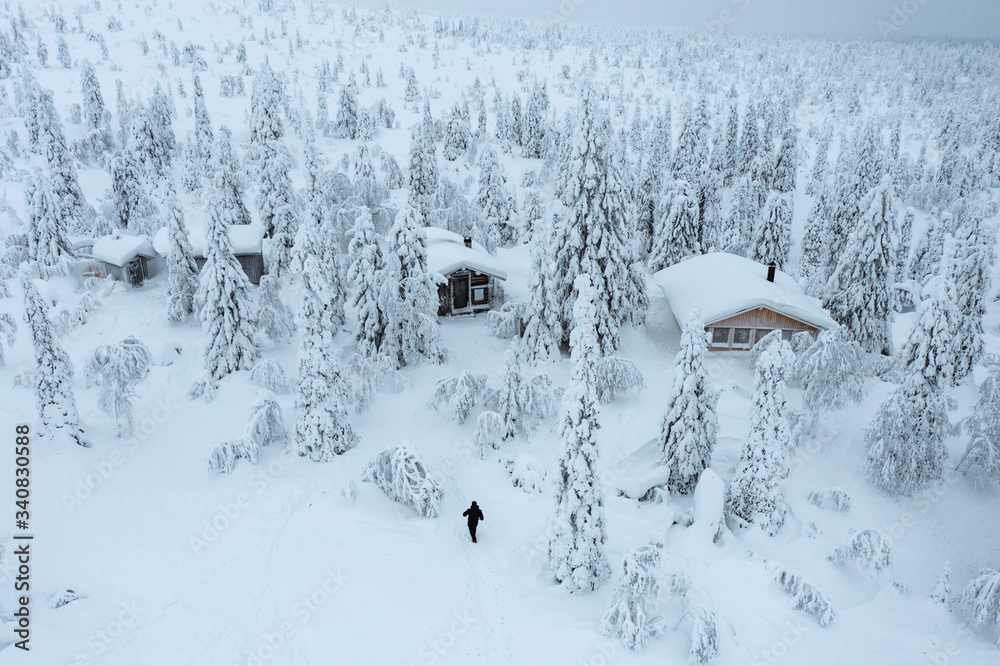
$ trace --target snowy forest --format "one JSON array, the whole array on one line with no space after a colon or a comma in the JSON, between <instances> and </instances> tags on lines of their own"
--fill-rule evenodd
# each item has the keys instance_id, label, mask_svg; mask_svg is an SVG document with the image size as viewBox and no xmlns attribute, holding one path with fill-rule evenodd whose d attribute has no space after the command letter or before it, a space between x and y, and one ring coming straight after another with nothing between
<instances>
[{"instance_id":1,"label":"snowy forest","mask_svg":"<svg viewBox=\"0 0 1000 666\"><path fill-rule=\"evenodd\" d=\"M605 27L479 16L427 16L393 6L362 8L305 0L0 2L0 424L11 451L0 459L0 479L11 501L0 523L0 663L61 664L995 664L1000 662L1000 176L1000 46L977 42L853 40ZM665 282L713 253L759 270L763 287L830 322L793 332L761 327L743 348L706 294L725 292L734 275L706 272L678 289L697 306L684 315ZM21 528L15 522L15 425L30 431L31 604L16 585ZM483 510L477 541L469 538L462 513L474 499ZM20 644L21 607L31 607L30 651Z\"/></svg>"}]
</instances>

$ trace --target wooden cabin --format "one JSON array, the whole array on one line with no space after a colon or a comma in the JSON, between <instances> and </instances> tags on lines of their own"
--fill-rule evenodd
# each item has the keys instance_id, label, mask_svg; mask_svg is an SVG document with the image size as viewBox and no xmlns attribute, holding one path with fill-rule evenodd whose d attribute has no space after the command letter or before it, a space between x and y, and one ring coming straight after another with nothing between
<instances>
[{"instance_id":1,"label":"wooden cabin","mask_svg":"<svg viewBox=\"0 0 1000 666\"><path fill-rule=\"evenodd\" d=\"M261 276L267 273L263 258L262 245L265 230L263 226L256 223L248 225L230 225L229 230L229 236L234 255L252 284L259 284ZM205 251L206 242L203 229L191 229L188 237L198 269L202 268L206 262ZM154 238L154 247L165 256L169 251L169 232L168 228L161 228Z\"/></svg>"},{"instance_id":2,"label":"wooden cabin","mask_svg":"<svg viewBox=\"0 0 1000 666\"><path fill-rule=\"evenodd\" d=\"M836 323L816 300L806 295L796 281L788 274L737 255L725 253L711 253L690 258L656 273L654 280L664 293L678 327L682 328L689 317L697 313L710 336L708 349L712 351L749 350L761 337L779 328L784 338L789 340L797 332L808 332L814 339L820 331L836 327Z\"/></svg>"},{"instance_id":3,"label":"wooden cabin","mask_svg":"<svg viewBox=\"0 0 1000 666\"><path fill-rule=\"evenodd\" d=\"M131 286L141 286L145 280L159 273L163 268L165 263L161 255L157 253L147 237L118 233L95 240L91 250L91 255L94 261L87 268L84 273L86 277L100 277L110 275Z\"/></svg>"},{"instance_id":4,"label":"wooden cabin","mask_svg":"<svg viewBox=\"0 0 1000 666\"><path fill-rule=\"evenodd\" d=\"M472 314L488 310L502 302L501 288L497 281L506 280L507 274L495 257L491 255L480 245L469 238L437 227L429 227L424 229L427 239L428 270L437 282L439 302L438 316Z\"/></svg>"}]
</instances>

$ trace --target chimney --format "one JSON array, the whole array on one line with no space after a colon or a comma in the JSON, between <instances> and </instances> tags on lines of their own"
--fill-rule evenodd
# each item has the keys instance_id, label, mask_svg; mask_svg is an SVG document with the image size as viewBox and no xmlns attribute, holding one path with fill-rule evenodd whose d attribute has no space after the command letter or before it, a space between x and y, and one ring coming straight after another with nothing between
<instances>
[{"instance_id":1,"label":"chimney","mask_svg":"<svg viewBox=\"0 0 1000 666\"><path fill-rule=\"evenodd\" d=\"M773 262L768 265L767 277L767 281L773 283L775 276L776 265Z\"/></svg>"},{"instance_id":2,"label":"chimney","mask_svg":"<svg viewBox=\"0 0 1000 666\"><path fill-rule=\"evenodd\" d=\"M470 236L465 236L464 239L464 243L465 247L470 248L472 248L472 237Z\"/></svg>"}]
</instances>

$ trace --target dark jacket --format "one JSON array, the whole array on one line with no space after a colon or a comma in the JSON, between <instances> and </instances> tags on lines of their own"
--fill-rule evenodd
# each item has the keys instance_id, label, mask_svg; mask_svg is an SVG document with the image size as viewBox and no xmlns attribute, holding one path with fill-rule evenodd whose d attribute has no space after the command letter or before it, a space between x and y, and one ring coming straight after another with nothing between
<instances>
[{"instance_id":1,"label":"dark jacket","mask_svg":"<svg viewBox=\"0 0 1000 666\"><path fill-rule=\"evenodd\" d=\"M468 525L476 525L480 520L484 520L483 513L477 504L473 502L469 509L462 513L463 516L468 516Z\"/></svg>"}]
</instances>

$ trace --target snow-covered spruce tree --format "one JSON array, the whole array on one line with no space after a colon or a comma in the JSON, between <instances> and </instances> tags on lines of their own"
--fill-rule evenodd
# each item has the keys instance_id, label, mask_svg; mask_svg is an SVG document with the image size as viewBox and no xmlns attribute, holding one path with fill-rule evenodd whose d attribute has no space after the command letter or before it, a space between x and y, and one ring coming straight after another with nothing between
<instances>
[{"instance_id":1,"label":"snow-covered spruce tree","mask_svg":"<svg viewBox=\"0 0 1000 666\"><path fill-rule=\"evenodd\" d=\"M258 331L276 344L280 344L290 339L293 333L292 316L290 309L281 301L280 292L280 280L272 275L263 275L260 280L256 319Z\"/></svg>"},{"instance_id":2,"label":"snow-covered spruce tree","mask_svg":"<svg viewBox=\"0 0 1000 666\"><path fill-rule=\"evenodd\" d=\"M822 304L838 322L844 325L853 338L868 352L881 352L887 354L891 352L891 340L890 329L895 307L895 294L894 283L896 242L891 214L891 183L887 177L866 198L863 207L865 211L848 238L847 244L827 285Z\"/></svg>"},{"instance_id":3,"label":"snow-covered spruce tree","mask_svg":"<svg viewBox=\"0 0 1000 666\"><path fill-rule=\"evenodd\" d=\"M610 148L610 124L607 113L598 104L598 94L586 87L581 91L577 112L577 124L571 138L567 184L563 196L568 202L568 213L556 219L554 239L555 259L550 272L552 300L559 308L558 314L564 342L574 326L573 309L577 294L575 286L578 275L589 275L596 297L596 330L602 353L610 353L618 347L620 328L625 321L640 321L646 308L645 280L633 260L631 248L621 236L630 227L621 204L623 193L609 192Z\"/></svg>"},{"instance_id":4,"label":"snow-covered spruce tree","mask_svg":"<svg viewBox=\"0 0 1000 666\"><path fill-rule=\"evenodd\" d=\"M582 275L576 279L574 290L578 295L574 307L573 320L575 324L570 339L571 354L573 365L569 387L564 397L564 411L561 421L561 436L563 448L556 472L556 494L557 506L548 547L549 563L555 579L571 591L595 590L611 574L604 547L605 540L603 496L596 468L599 452L596 435L599 428L596 389L596 362L601 352L597 332L597 296L588 276Z\"/></svg>"},{"instance_id":5,"label":"snow-covered spruce tree","mask_svg":"<svg viewBox=\"0 0 1000 666\"><path fill-rule=\"evenodd\" d=\"M440 483L428 472L425 464L408 441L403 441L382 451L370 460L362 480L373 482L393 500L413 507L419 515L426 517L436 517L440 512L443 493Z\"/></svg>"},{"instance_id":6,"label":"snow-covered spruce tree","mask_svg":"<svg viewBox=\"0 0 1000 666\"><path fill-rule=\"evenodd\" d=\"M184 222L183 212L176 199L172 198L166 203L169 251L166 258L169 274L169 284L166 291L168 320L172 322L180 322L195 311L194 304L194 296L199 286L198 270Z\"/></svg>"},{"instance_id":7,"label":"snow-covered spruce tree","mask_svg":"<svg viewBox=\"0 0 1000 666\"><path fill-rule=\"evenodd\" d=\"M643 545L630 552L623 560L620 580L612 595L609 607L601 620L601 633L605 636L615 636L625 649L638 650L663 629L663 618L653 615L661 586L657 576L660 563L660 552L655 545Z\"/></svg>"},{"instance_id":8,"label":"snow-covered spruce tree","mask_svg":"<svg viewBox=\"0 0 1000 666\"><path fill-rule=\"evenodd\" d=\"M532 270L529 288L530 298L525 314L526 320L520 348L527 362L534 364L539 361L559 357L559 341L562 337L555 306L552 300L550 269L547 261L551 247L546 241L548 234L539 233L533 241L531 250L532 262Z\"/></svg>"},{"instance_id":9,"label":"snow-covered spruce tree","mask_svg":"<svg viewBox=\"0 0 1000 666\"><path fill-rule=\"evenodd\" d=\"M92 354L87 366L88 381L94 380L101 388L98 406L116 423L119 438L133 433L133 400L135 396L135 387L148 376L151 359L150 351L142 342L132 336L115 345L100 345Z\"/></svg>"},{"instance_id":10,"label":"snow-covered spruce tree","mask_svg":"<svg viewBox=\"0 0 1000 666\"><path fill-rule=\"evenodd\" d=\"M865 376L865 360L863 352L857 342L849 338L841 326L820 333L815 343L806 348L797 358L794 373L801 383L803 391L803 406L810 419L810 426L814 427L822 410L838 410L850 404L858 404L866 397Z\"/></svg>"},{"instance_id":11,"label":"snow-covered spruce tree","mask_svg":"<svg viewBox=\"0 0 1000 666\"><path fill-rule=\"evenodd\" d=\"M516 238L514 200L506 187L506 179L495 152L492 148L487 148L480 155L480 171L475 202L485 220L485 232L493 246L506 246Z\"/></svg>"},{"instance_id":12,"label":"snow-covered spruce tree","mask_svg":"<svg viewBox=\"0 0 1000 666\"><path fill-rule=\"evenodd\" d=\"M989 376L984 379L979 390L979 398L971 416L966 422L966 431L971 441L956 468L964 472L975 466L981 476L1000 485L1000 365L993 365Z\"/></svg>"},{"instance_id":13,"label":"snow-covered spruce tree","mask_svg":"<svg viewBox=\"0 0 1000 666\"><path fill-rule=\"evenodd\" d=\"M346 85L341 87L334 128L335 134L339 137L349 139L357 139L359 135L359 118L360 112L357 94L357 85L353 71Z\"/></svg>"},{"instance_id":14,"label":"snow-covered spruce tree","mask_svg":"<svg viewBox=\"0 0 1000 666\"><path fill-rule=\"evenodd\" d=\"M545 158L546 123L545 115L549 106L549 102L544 82L540 83L536 82L529 97L523 120L522 141L522 155L526 158Z\"/></svg>"},{"instance_id":15,"label":"snow-covered spruce tree","mask_svg":"<svg viewBox=\"0 0 1000 666\"><path fill-rule=\"evenodd\" d=\"M959 315L955 307L956 287L947 276L941 276L929 285L929 295L919 306L916 320L900 353L900 360L908 374L916 374L935 387L945 388L954 382L957 364L963 351L957 347L955 338ZM949 237L946 253L947 264L954 260L954 241Z\"/></svg>"},{"instance_id":16,"label":"snow-covered spruce tree","mask_svg":"<svg viewBox=\"0 0 1000 666\"><path fill-rule=\"evenodd\" d=\"M386 321L384 311L378 300L380 280L384 279L385 263L380 244L370 214L363 210L358 216L352 231L352 236L348 249L349 266L346 278L349 285L350 300L355 312L355 322L354 334L359 354L366 358L373 358L378 354L385 333Z\"/></svg>"},{"instance_id":17,"label":"snow-covered spruce tree","mask_svg":"<svg viewBox=\"0 0 1000 666\"><path fill-rule=\"evenodd\" d=\"M750 258L764 265L774 264L779 270L784 268L790 252L792 211L788 197L773 190L768 196L767 202L757 222L754 226Z\"/></svg>"},{"instance_id":18,"label":"snow-covered spruce tree","mask_svg":"<svg viewBox=\"0 0 1000 666\"><path fill-rule=\"evenodd\" d=\"M214 135L209 114L205 103L203 90L199 76L194 73L193 80L193 100L195 123L195 144L197 148L197 152L205 168L209 165L211 160L214 141Z\"/></svg>"},{"instance_id":19,"label":"snow-covered spruce tree","mask_svg":"<svg viewBox=\"0 0 1000 666\"><path fill-rule=\"evenodd\" d=\"M656 220L654 224L651 247L647 263L652 273L677 263L686 258L701 253L698 205L690 184L685 181L675 181L665 188L659 204L656 208Z\"/></svg>"},{"instance_id":20,"label":"snow-covered spruce tree","mask_svg":"<svg viewBox=\"0 0 1000 666\"><path fill-rule=\"evenodd\" d=\"M217 141L213 151L214 172L213 181L219 198L217 206L219 213L227 225L243 225L251 223L251 216L244 203L243 180L231 144L231 131L223 124L218 132Z\"/></svg>"},{"instance_id":21,"label":"snow-covered spruce tree","mask_svg":"<svg viewBox=\"0 0 1000 666\"><path fill-rule=\"evenodd\" d=\"M256 202L260 213L260 221L265 227L267 236L273 239L274 257L271 268L272 272L279 276L287 271L291 263L294 240L298 230L300 205L293 189L289 173L292 159L289 151L280 139L265 143L260 152L262 158L260 172L260 183Z\"/></svg>"},{"instance_id":22,"label":"snow-covered spruce tree","mask_svg":"<svg viewBox=\"0 0 1000 666\"><path fill-rule=\"evenodd\" d=\"M524 381L519 358L519 341L515 338L508 348L505 357L504 373L498 396L498 405L497 412L501 417L503 424L502 439L506 440L514 437L520 424L520 414L523 408L523 392L522 385Z\"/></svg>"},{"instance_id":23,"label":"snow-covered spruce tree","mask_svg":"<svg viewBox=\"0 0 1000 666\"><path fill-rule=\"evenodd\" d=\"M790 430L786 416L785 373L794 359L788 341L780 340L771 344L760 353L755 368L755 390L752 401L749 435L744 445L734 478L728 490L725 507L728 514L748 523L756 524L766 533L773 536L784 522L786 508L780 484L788 475L787 457L790 446Z\"/></svg>"},{"instance_id":24,"label":"snow-covered spruce tree","mask_svg":"<svg viewBox=\"0 0 1000 666\"><path fill-rule=\"evenodd\" d=\"M422 220L426 220L431 212L431 204L433 196L438 187L439 179L435 144L429 130L424 123L418 123L411 131L408 183L409 191L409 202L412 207L416 208L420 215Z\"/></svg>"},{"instance_id":25,"label":"snow-covered spruce tree","mask_svg":"<svg viewBox=\"0 0 1000 666\"><path fill-rule=\"evenodd\" d=\"M984 225L982 221L974 219L960 225L956 232L954 258L942 265L942 270L947 273L946 278L956 289L954 293L957 318L954 335L953 348L956 352L955 380L959 381L971 373L973 366L981 359L983 352L983 329L982 320L985 313L985 303L989 289L990 278L996 241L995 229Z\"/></svg>"},{"instance_id":26,"label":"snow-covered spruce tree","mask_svg":"<svg viewBox=\"0 0 1000 666\"><path fill-rule=\"evenodd\" d=\"M105 151L110 151L114 148L112 132L110 127L109 116L105 107L101 90L94 68L88 60L84 60L81 66L81 85L83 101L83 114L88 132L86 142L87 151L91 157L100 158Z\"/></svg>"},{"instance_id":27,"label":"snow-covered spruce tree","mask_svg":"<svg viewBox=\"0 0 1000 666\"><path fill-rule=\"evenodd\" d=\"M250 294L250 282L233 253L228 231L220 210L221 197L214 191L209 206L209 222L206 240L206 260L199 277L199 286L195 296L195 308L207 338L204 353L205 370L213 379L218 380L235 371L252 368L257 359L257 335L253 319L253 303Z\"/></svg>"},{"instance_id":28,"label":"snow-covered spruce tree","mask_svg":"<svg viewBox=\"0 0 1000 666\"><path fill-rule=\"evenodd\" d=\"M797 132L793 124L789 124L784 131L781 140L781 144L778 152L773 170L771 187L776 191L785 194L793 192L796 184L796 174L798 161Z\"/></svg>"},{"instance_id":29,"label":"snow-covered spruce tree","mask_svg":"<svg viewBox=\"0 0 1000 666\"><path fill-rule=\"evenodd\" d=\"M829 248L829 222L830 216L828 188L824 187L815 196L814 203L807 219L802 241L799 265L799 273L804 290L812 295L820 294L828 279L825 270L829 263L826 254Z\"/></svg>"},{"instance_id":30,"label":"snow-covered spruce tree","mask_svg":"<svg viewBox=\"0 0 1000 666\"><path fill-rule=\"evenodd\" d=\"M822 190L826 188L826 179L828 155L833 136L833 128L831 123L825 123L817 142L817 149L810 175L810 179L806 187L806 193L816 197Z\"/></svg>"},{"instance_id":31,"label":"snow-covered spruce tree","mask_svg":"<svg viewBox=\"0 0 1000 666\"><path fill-rule=\"evenodd\" d=\"M61 271L66 270L68 261L75 256L66 237L66 220L61 214L56 194L50 180L39 171L35 173L26 194L28 208L29 224L26 236L27 244L27 259L43 267L56 268Z\"/></svg>"},{"instance_id":32,"label":"snow-covered spruce tree","mask_svg":"<svg viewBox=\"0 0 1000 666\"><path fill-rule=\"evenodd\" d=\"M250 106L250 133L246 161L248 166L258 166L265 157L263 150L265 146L281 139L284 134L284 126L279 112L282 107L285 95L283 83L265 61L255 74L252 87Z\"/></svg>"},{"instance_id":33,"label":"snow-covered spruce tree","mask_svg":"<svg viewBox=\"0 0 1000 666\"><path fill-rule=\"evenodd\" d=\"M971 615L970 624L976 629L991 625L1000 632L1000 572L989 568L983 568L978 575L964 589L959 599L960 603L967 607Z\"/></svg>"},{"instance_id":34,"label":"snow-covered spruce tree","mask_svg":"<svg viewBox=\"0 0 1000 666\"><path fill-rule=\"evenodd\" d=\"M674 381L666 400L667 410L661 428L661 449L663 462L670 470L668 485L670 492L688 494L692 493L703 470L709 466L716 439L718 424L716 411L719 394L712 387L708 371L705 365L705 353L707 349L707 335L699 317L693 316L685 323L680 342L680 350L676 356Z\"/></svg>"},{"instance_id":35,"label":"snow-covered spruce tree","mask_svg":"<svg viewBox=\"0 0 1000 666\"><path fill-rule=\"evenodd\" d=\"M449 161L454 161L467 150L471 133L468 122L463 116L461 108L457 102L453 107L446 130L443 152L443 157Z\"/></svg>"},{"instance_id":36,"label":"snow-covered spruce tree","mask_svg":"<svg viewBox=\"0 0 1000 666\"><path fill-rule=\"evenodd\" d=\"M910 495L926 488L932 483L942 478L944 464L947 458L944 438L949 428L947 413L947 402L940 389L920 374L913 373L884 401L866 432L867 458L866 467L869 478L884 491L893 495Z\"/></svg>"},{"instance_id":37,"label":"snow-covered spruce tree","mask_svg":"<svg viewBox=\"0 0 1000 666\"><path fill-rule=\"evenodd\" d=\"M22 277L21 281L24 294L24 316L31 333L36 363L33 375L37 411L42 424L42 436L53 436L58 432L66 433L70 440L83 447L92 446L80 425L71 383L73 367L69 357L57 340L47 313L48 305L31 281Z\"/></svg>"},{"instance_id":38,"label":"snow-covered spruce tree","mask_svg":"<svg viewBox=\"0 0 1000 666\"><path fill-rule=\"evenodd\" d=\"M38 109L39 141L42 154L48 165L48 171L59 212L65 224L71 227L78 227L83 221L84 212L87 207L85 198L79 183L74 158L68 146L62 122L54 106L52 90L40 91Z\"/></svg>"},{"instance_id":39,"label":"snow-covered spruce tree","mask_svg":"<svg viewBox=\"0 0 1000 666\"><path fill-rule=\"evenodd\" d=\"M358 439L349 422L344 405L347 395L347 384L336 355L333 339L342 319L342 307L339 311L331 296L331 281L320 244L325 241L318 233L306 232L308 236L300 241L297 272L300 286L301 300L298 313L299 324L302 335L299 353L296 405L296 432L294 448L297 454L317 462L328 462L356 445Z\"/></svg>"},{"instance_id":40,"label":"snow-covered spruce tree","mask_svg":"<svg viewBox=\"0 0 1000 666\"><path fill-rule=\"evenodd\" d=\"M323 302L323 306L318 315L322 317L324 328L334 334L345 323L345 311L346 291L341 280L339 234L330 215L323 215L319 198L314 196L307 209L306 214L297 232L291 269L296 276L305 273L307 263L315 262L315 266L310 267L311 288L318 293Z\"/></svg>"},{"instance_id":41,"label":"snow-covered spruce tree","mask_svg":"<svg viewBox=\"0 0 1000 666\"><path fill-rule=\"evenodd\" d=\"M697 180L702 165L708 163L710 140L709 142L710 122L707 104L707 100L703 95L695 105L687 102L681 128L673 158L673 164L672 171L675 178L693 182Z\"/></svg>"},{"instance_id":42,"label":"snow-covered spruce tree","mask_svg":"<svg viewBox=\"0 0 1000 666\"><path fill-rule=\"evenodd\" d=\"M742 178L737 182L732 195L732 203L728 222L718 241L720 247L723 251L742 256L749 256L750 241L760 209L757 202L756 190L762 187L759 183Z\"/></svg>"},{"instance_id":43,"label":"snow-covered spruce tree","mask_svg":"<svg viewBox=\"0 0 1000 666\"><path fill-rule=\"evenodd\" d=\"M381 350L396 360L397 367L414 363L421 358L440 362L446 355L440 341L440 326L436 316L436 289L427 270L426 234L418 225L416 210L406 205L398 214L388 236L385 253L386 267L383 278L379 282L379 302L384 309L386 324Z\"/></svg>"},{"instance_id":44,"label":"snow-covered spruce tree","mask_svg":"<svg viewBox=\"0 0 1000 666\"><path fill-rule=\"evenodd\" d=\"M756 106L751 98L746 105L743 125L739 140L737 171L739 175L747 174L753 161L761 152L760 138Z\"/></svg>"}]
</instances>

